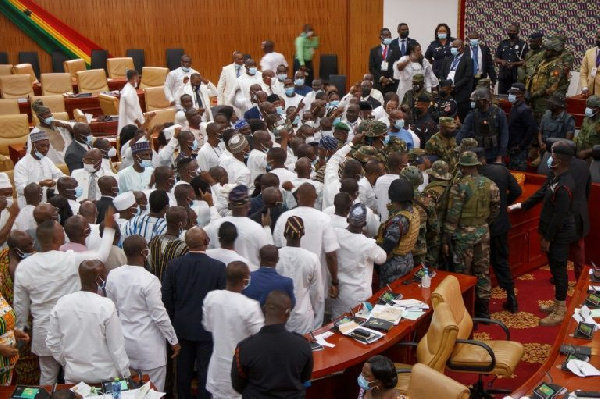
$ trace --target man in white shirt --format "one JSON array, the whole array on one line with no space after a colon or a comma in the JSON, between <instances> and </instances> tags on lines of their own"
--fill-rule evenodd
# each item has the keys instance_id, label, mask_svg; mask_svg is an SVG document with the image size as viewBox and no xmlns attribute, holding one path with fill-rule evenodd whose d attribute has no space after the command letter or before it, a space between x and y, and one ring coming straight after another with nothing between
<instances>
[{"instance_id":1,"label":"man in white shirt","mask_svg":"<svg viewBox=\"0 0 600 399\"><path fill-rule=\"evenodd\" d=\"M119 110L117 132L120 132L123 127L129 124L134 124L140 127L145 121L145 119L140 104L138 95L136 89L138 87L140 78L138 73L135 69L126 71L127 82L121 91L120 101L119 102Z\"/></svg>"},{"instance_id":2,"label":"man in white shirt","mask_svg":"<svg viewBox=\"0 0 600 399\"><path fill-rule=\"evenodd\" d=\"M135 235L127 238L123 244L123 249L127 258L127 264L115 269L108 275L106 287L106 294L114 303L117 309L125 341L125 350L130 361L130 366L144 374L148 374L151 382L155 385L158 391L163 391L167 369L167 360L166 341L170 343L174 358L178 355L180 348L176 334L162 301L161 292L161 285L158 278L145 269L145 262L150 251L143 236Z\"/></svg>"},{"instance_id":3,"label":"man in white shirt","mask_svg":"<svg viewBox=\"0 0 600 399\"><path fill-rule=\"evenodd\" d=\"M283 97L285 101L285 109L292 106L296 107L303 101L304 97L296 93L295 90L294 80L290 78L286 78L284 82L284 95Z\"/></svg>"},{"instance_id":4,"label":"man in white shirt","mask_svg":"<svg viewBox=\"0 0 600 399\"><path fill-rule=\"evenodd\" d=\"M266 160L268 166L269 172L274 174L278 176L280 184L280 188L285 182L293 182L297 177L296 173L288 170L285 166L287 155L287 151L282 147L273 147L268 151Z\"/></svg>"},{"instance_id":5,"label":"man in white shirt","mask_svg":"<svg viewBox=\"0 0 600 399\"><path fill-rule=\"evenodd\" d=\"M318 79L314 79L311 85L313 90L304 96L304 97L303 101L305 105L305 109L310 109L310 107L312 103L316 99L316 95L319 93L323 92L323 82L322 80L317 78Z\"/></svg>"},{"instance_id":6,"label":"man in white shirt","mask_svg":"<svg viewBox=\"0 0 600 399\"><path fill-rule=\"evenodd\" d=\"M314 186L317 194L317 199L315 203L315 209L322 210L322 201L323 183L311 179L310 177L312 170L312 166L310 160L306 157L302 157L296 161L295 166L295 170L297 177L291 181L293 186L292 191L295 192L303 183L308 183ZM289 210L293 207L288 206Z\"/></svg>"},{"instance_id":7,"label":"man in white shirt","mask_svg":"<svg viewBox=\"0 0 600 399\"><path fill-rule=\"evenodd\" d=\"M284 230L285 246L279 250L279 260L275 269L280 275L292 278L293 282L296 304L286 324L286 330L301 334L305 334L311 331L314 325L315 311L324 300L322 289L323 285L321 278L321 267L319 258L313 253L301 247L300 242L305 233L303 219L297 216L292 216L287 219Z\"/></svg>"},{"instance_id":8,"label":"man in white shirt","mask_svg":"<svg viewBox=\"0 0 600 399\"><path fill-rule=\"evenodd\" d=\"M221 131L216 123L209 123L206 129L207 135L207 139L206 141L199 151L196 159L200 172L208 172L213 167L219 166L220 158L223 150L219 145L221 142Z\"/></svg>"},{"instance_id":9,"label":"man in white shirt","mask_svg":"<svg viewBox=\"0 0 600 399\"><path fill-rule=\"evenodd\" d=\"M273 146L270 134L266 131L259 130L253 133L253 149L250 151L247 162L247 166L250 171L250 181L251 183L249 189L252 192L254 188L254 182L257 177L262 174L267 173L267 153Z\"/></svg>"},{"instance_id":10,"label":"man in white shirt","mask_svg":"<svg viewBox=\"0 0 600 399\"><path fill-rule=\"evenodd\" d=\"M77 198L78 201L85 199L96 201L100 199L101 195L97 180L104 176L114 176L114 174L102 168L103 153L100 149L95 148L86 152L83 159L84 167L81 169L76 169L71 173L71 177L77 181L79 187L81 187L81 194Z\"/></svg>"},{"instance_id":11,"label":"man in white shirt","mask_svg":"<svg viewBox=\"0 0 600 399\"><path fill-rule=\"evenodd\" d=\"M336 228L335 231L340 247L337 251L338 265L338 275L340 282L340 295L332 303L332 319L337 318L371 296L372 292L371 286L373 273L374 263L381 264L386 261L387 254L382 248L378 246L375 240L364 236L363 231L367 223L367 207L363 204L356 204L351 208L348 218L348 225L347 229Z\"/></svg>"},{"instance_id":12,"label":"man in white shirt","mask_svg":"<svg viewBox=\"0 0 600 399\"><path fill-rule=\"evenodd\" d=\"M363 169L359 161L352 159L346 160L346 156L351 152L351 145L347 144L332 155L327 162L325 167L323 199L323 210L333 205L333 200L335 196L339 191L341 185L340 180L344 178L354 178L358 181L362 177ZM340 164L345 161L341 177L340 176Z\"/></svg>"},{"instance_id":13,"label":"man in white shirt","mask_svg":"<svg viewBox=\"0 0 600 399\"><path fill-rule=\"evenodd\" d=\"M226 104L230 104L239 110L242 114L252 107L250 92L250 86L256 84L261 85L262 81L262 74L257 70L256 63L253 59L247 59L245 62L245 72L239 77L237 79L236 85L226 100Z\"/></svg>"},{"instance_id":14,"label":"man in white shirt","mask_svg":"<svg viewBox=\"0 0 600 399\"><path fill-rule=\"evenodd\" d=\"M276 95L283 98L284 93L283 86L276 84L277 81L275 77L275 73L270 70L267 71L263 71L262 74L263 83L262 84L262 89L268 97L271 96Z\"/></svg>"},{"instance_id":15,"label":"man in white shirt","mask_svg":"<svg viewBox=\"0 0 600 399\"><path fill-rule=\"evenodd\" d=\"M152 166L152 150L149 142L145 141L139 141L134 143L131 148L134 161L134 164L120 171L117 176L120 192L133 191L142 191L148 189L152 174L154 170Z\"/></svg>"},{"instance_id":16,"label":"man in white shirt","mask_svg":"<svg viewBox=\"0 0 600 399\"><path fill-rule=\"evenodd\" d=\"M33 216L34 208L39 205L42 198L42 188L36 183L29 183L24 190L24 197L27 205L22 208L16 218L14 224L14 230L25 231L36 228L37 224Z\"/></svg>"},{"instance_id":17,"label":"man in white shirt","mask_svg":"<svg viewBox=\"0 0 600 399\"><path fill-rule=\"evenodd\" d=\"M100 260L85 260L78 267L81 291L70 293L59 299L51 312L49 319L48 332L45 343L55 359L64 369L64 376L66 384L74 384L80 382L95 384L116 378L126 378L130 376L129 361L125 351L123 334L115 306L111 300L103 297L103 293L108 271Z\"/></svg>"},{"instance_id":18,"label":"man in white shirt","mask_svg":"<svg viewBox=\"0 0 600 399\"><path fill-rule=\"evenodd\" d=\"M236 50L233 54L233 63L223 67L220 76L217 86L217 105L227 105L231 106L233 104L225 102L235 88L238 79L244 72L244 61L242 53Z\"/></svg>"},{"instance_id":19,"label":"man in white shirt","mask_svg":"<svg viewBox=\"0 0 600 399\"><path fill-rule=\"evenodd\" d=\"M217 96L217 89L213 83L203 77L198 73L192 73L189 78L185 77L184 80L184 84L179 87L176 96L176 104L180 106L180 99L182 95L187 94L191 96L192 100L193 108L206 110L204 111L202 117L202 121L213 121L213 117L210 111L211 103L210 97Z\"/></svg>"},{"instance_id":20,"label":"man in white shirt","mask_svg":"<svg viewBox=\"0 0 600 399\"><path fill-rule=\"evenodd\" d=\"M203 317L202 322L205 329L212 333L214 345L208 368L207 379L207 389L212 395L212 399L240 399L241 395L232 389L231 372L233 354L238 343L259 331L264 323L264 317L258 302L245 296L241 292L250 282L250 271L247 265L241 261L234 261L228 264L226 271L227 284L225 290L215 290L208 293L203 303Z\"/></svg>"},{"instance_id":21,"label":"man in white shirt","mask_svg":"<svg viewBox=\"0 0 600 399\"><path fill-rule=\"evenodd\" d=\"M316 255L321 262L321 288L324 299L327 291L326 286L330 280L329 296L333 298L338 296L337 258L335 252L339 247L335 233L331 226L329 217L320 211L313 208L317 196L315 188L309 184L303 184L296 192L298 207L283 213L279 218L276 224L273 235L275 245L282 248L285 243L284 232L287 219L293 216L299 216L304 222L305 234L301 241L301 247L310 251ZM325 308L323 300L315 310L315 317L314 328L322 326Z\"/></svg>"},{"instance_id":22,"label":"man in white shirt","mask_svg":"<svg viewBox=\"0 0 600 399\"><path fill-rule=\"evenodd\" d=\"M130 220L139 213L139 208L136 202L134 193L130 191L127 191L116 196L113 200L113 205L115 209L118 213L115 214L115 218L120 232L125 232L126 224Z\"/></svg>"},{"instance_id":23,"label":"man in white shirt","mask_svg":"<svg viewBox=\"0 0 600 399\"><path fill-rule=\"evenodd\" d=\"M51 311L59 299L63 296L77 291L82 287L77 273L79 265L85 260L96 259L105 261L110 251L114 237L114 225L113 212L110 208L106 213L104 235L98 251L76 252L62 252L58 250L65 241L64 230L58 222L51 220L40 223L36 232L42 250L23 260L15 272L14 289L14 304L17 328L22 329L28 324L30 310L33 319L32 338L32 352L39 356L40 372L40 385L51 385L56 382L60 365L52 356L55 352L50 350L46 343L46 337L49 325ZM76 323L80 331L82 324Z\"/></svg>"},{"instance_id":24,"label":"man in white shirt","mask_svg":"<svg viewBox=\"0 0 600 399\"><path fill-rule=\"evenodd\" d=\"M387 206L389 203L389 187L393 181L400 178L400 173L403 168L407 166L408 158L408 154L404 153L392 152L388 158L388 173L381 176L376 181L374 190L377 200L377 209L382 221L386 221L388 219L389 213Z\"/></svg>"},{"instance_id":25,"label":"man in white shirt","mask_svg":"<svg viewBox=\"0 0 600 399\"><path fill-rule=\"evenodd\" d=\"M242 185L234 188L229 194L229 208L232 212L232 216L224 217L220 219L213 221L208 225L204 229L210 240L209 248L220 248L220 243L218 237L218 231L220 227L224 222L228 221L235 225L239 236L235 243L235 250L242 256L250 262L248 265L252 270L256 270L260 264L259 253L260 249L265 245L272 244L272 239L264 227L247 217L250 206L247 187Z\"/></svg>"},{"instance_id":26,"label":"man in white shirt","mask_svg":"<svg viewBox=\"0 0 600 399\"><path fill-rule=\"evenodd\" d=\"M269 40L262 43L262 47L265 54L262 58L260 62L261 70L264 74L265 71L271 71L275 73L277 72L277 68L279 65L283 65L288 68L288 64L283 54L274 51L274 42Z\"/></svg>"},{"instance_id":27,"label":"man in white shirt","mask_svg":"<svg viewBox=\"0 0 600 399\"><path fill-rule=\"evenodd\" d=\"M236 134L227 142L227 148L233 157L222 158L219 166L224 167L227 171L229 184L244 185L247 187L251 187L251 173L245 162L250 151L250 145L244 136L240 134Z\"/></svg>"},{"instance_id":28,"label":"man in white shirt","mask_svg":"<svg viewBox=\"0 0 600 399\"><path fill-rule=\"evenodd\" d=\"M165 97L169 101L171 106L175 106L178 99L176 95L180 89L185 83L184 78L189 78L191 74L198 73L197 71L191 68L192 62L191 56L183 55L181 59L181 66L174 70L168 73L165 81L164 88Z\"/></svg>"},{"instance_id":29,"label":"man in white shirt","mask_svg":"<svg viewBox=\"0 0 600 399\"><path fill-rule=\"evenodd\" d=\"M238 236L238 232L236 227L232 222L227 221L222 223L218 229L218 237L220 248L208 249L206 252L209 257L220 261L227 265L232 262L237 261L242 262L253 270L258 269L258 265L253 265L245 258L235 251L235 242Z\"/></svg>"},{"instance_id":30,"label":"man in white shirt","mask_svg":"<svg viewBox=\"0 0 600 399\"><path fill-rule=\"evenodd\" d=\"M46 202L46 189L55 186L57 179L65 175L58 169L54 163L46 156L50 149L50 142L46 133L34 127L29 136L31 147L30 151L16 163L14 170L14 181L17 192L18 205L21 207L25 206L24 190L27 185L31 183L36 183L42 187L43 193L41 202Z\"/></svg>"}]
</instances>

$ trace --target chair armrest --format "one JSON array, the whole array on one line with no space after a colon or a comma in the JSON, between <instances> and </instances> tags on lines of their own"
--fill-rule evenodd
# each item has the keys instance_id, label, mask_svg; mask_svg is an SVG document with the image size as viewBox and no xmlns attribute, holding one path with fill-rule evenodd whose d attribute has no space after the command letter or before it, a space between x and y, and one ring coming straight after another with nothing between
<instances>
[{"instance_id":1,"label":"chair armrest","mask_svg":"<svg viewBox=\"0 0 600 399\"><path fill-rule=\"evenodd\" d=\"M501 327L504 331L506 335L506 340L510 342L510 332L508 328L504 323L499 320L483 318L473 317L472 319L474 323L495 324Z\"/></svg>"},{"instance_id":2,"label":"chair armrest","mask_svg":"<svg viewBox=\"0 0 600 399\"><path fill-rule=\"evenodd\" d=\"M412 372L412 369L400 369L396 368L396 373L399 374L408 374Z\"/></svg>"},{"instance_id":3,"label":"chair armrest","mask_svg":"<svg viewBox=\"0 0 600 399\"><path fill-rule=\"evenodd\" d=\"M468 344L469 345L479 346L485 349L491 357L491 361L489 365L485 367L473 366L460 366L452 363L451 358L448 359L447 364L448 367L453 370L487 372L491 371L495 368L496 364L496 358L494 353L492 349L485 343L480 341L460 339L456 339L456 343Z\"/></svg>"},{"instance_id":4,"label":"chair armrest","mask_svg":"<svg viewBox=\"0 0 600 399\"><path fill-rule=\"evenodd\" d=\"M418 346L418 344L417 342L409 341L402 341L395 344L393 345L396 346L414 346L414 347Z\"/></svg>"}]
</instances>

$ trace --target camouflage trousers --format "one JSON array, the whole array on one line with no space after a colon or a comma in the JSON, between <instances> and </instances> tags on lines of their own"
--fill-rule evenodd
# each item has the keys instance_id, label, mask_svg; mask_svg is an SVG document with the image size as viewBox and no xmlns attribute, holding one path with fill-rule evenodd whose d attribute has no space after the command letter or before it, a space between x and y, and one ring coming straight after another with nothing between
<instances>
[{"instance_id":1,"label":"camouflage trousers","mask_svg":"<svg viewBox=\"0 0 600 399\"><path fill-rule=\"evenodd\" d=\"M531 108L535 119L538 124L539 124L543 116L547 109L547 105L546 104L548 97L538 97L540 98L536 98L531 101Z\"/></svg>"},{"instance_id":2,"label":"camouflage trousers","mask_svg":"<svg viewBox=\"0 0 600 399\"><path fill-rule=\"evenodd\" d=\"M453 240L453 272L472 275L477 277L476 292L476 299L489 300L491 296L491 282L489 274L490 238L488 225L483 226L459 228L454 235Z\"/></svg>"}]
</instances>

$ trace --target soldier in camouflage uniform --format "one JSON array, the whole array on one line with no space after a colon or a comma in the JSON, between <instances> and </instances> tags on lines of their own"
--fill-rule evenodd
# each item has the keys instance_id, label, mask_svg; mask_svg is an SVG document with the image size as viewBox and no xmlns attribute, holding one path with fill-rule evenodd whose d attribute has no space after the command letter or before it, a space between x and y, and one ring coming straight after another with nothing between
<instances>
[{"instance_id":1,"label":"soldier in camouflage uniform","mask_svg":"<svg viewBox=\"0 0 600 399\"><path fill-rule=\"evenodd\" d=\"M452 171L455 167L457 162L457 155L455 149L457 147L457 143L455 137L458 131L457 123L455 122L453 118L447 117L443 117L439 119L439 127L440 131L435 134L429 139L425 145L425 150L428 155L436 156L439 159L444 160L450 167Z\"/></svg>"},{"instance_id":2,"label":"soldier in camouflage uniform","mask_svg":"<svg viewBox=\"0 0 600 399\"><path fill-rule=\"evenodd\" d=\"M539 32L536 32L529 35L528 50L524 57L525 63L524 65L519 67L517 71L517 79L519 83L525 84L528 77L532 76L543 57L545 51L542 45L543 33Z\"/></svg>"},{"instance_id":3,"label":"soldier in camouflage uniform","mask_svg":"<svg viewBox=\"0 0 600 399\"><path fill-rule=\"evenodd\" d=\"M476 154L471 151L466 151L460 156L459 163L463 176L450 190L449 201L443 232L443 252L448 257L452 248L454 272L470 274L477 277L475 312L475 316L489 318L489 302L491 294L491 284L489 275L490 255L490 243L489 224L498 216L500 208L500 193L498 188L491 180L478 174L477 166L481 165Z\"/></svg>"},{"instance_id":4,"label":"soldier in camouflage uniform","mask_svg":"<svg viewBox=\"0 0 600 399\"><path fill-rule=\"evenodd\" d=\"M591 163L592 148L597 145L600 145L600 96L593 95L589 97L586 102L586 108L585 112L586 116L583 121L580 133L574 139L577 151L577 155L579 158L586 159Z\"/></svg>"},{"instance_id":5,"label":"soldier in camouflage uniform","mask_svg":"<svg viewBox=\"0 0 600 399\"><path fill-rule=\"evenodd\" d=\"M544 45L545 51L544 56L533 74L527 81L526 86L530 96L535 119L539 123L546 110L546 100L552 96L556 91L565 95L569 84L569 75L571 66L565 60L565 57L568 62L569 57L564 55L564 41L558 36L551 36L544 40Z\"/></svg>"},{"instance_id":6,"label":"soldier in camouflage uniform","mask_svg":"<svg viewBox=\"0 0 600 399\"><path fill-rule=\"evenodd\" d=\"M407 91L404 95L402 99L401 105L407 105L411 110L414 116L414 109L416 102L417 98L422 94L426 93L425 86L425 80L423 74L415 74L412 79L413 88Z\"/></svg>"},{"instance_id":7,"label":"soldier in camouflage uniform","mask_svg":"<svg viewBox=\"0 0 600 399\"><path fill-rule=\"evenodd\" d=\"M437 257L429 250L437 240L440 228L439 224L439 220L436 213L435 202L423 192L418 192L418 187L422 184L424 180L422 172L415 166L408 166L402 170L400 176L408 181L412 186L414 190L414 198L413 203L419 212L420 218L420 227L417 242L412 252L415 265L426 263L432 267L436 267Z\"/></svg>"},{"instance_id":8,"label":"soldier in camouflage uniform","mask_svg":"<svg viewBox=\"0 0 600 399\"><path fill-rule=\"evenodd\" d=\"M452 176L449 170L448 164L442 160L438 160L433 163L431 169L425 170L429 177L429 183L425 188L423 192L427 197L431 199L435 207L439 227L443 226L447 209L450 183ZM445 259L441 254L441 234L438 234L436 238L431 245L429 249L436 262L437 268L444 270L450 270L451 266L451 258Z\"/></svg>"}]
</instances>

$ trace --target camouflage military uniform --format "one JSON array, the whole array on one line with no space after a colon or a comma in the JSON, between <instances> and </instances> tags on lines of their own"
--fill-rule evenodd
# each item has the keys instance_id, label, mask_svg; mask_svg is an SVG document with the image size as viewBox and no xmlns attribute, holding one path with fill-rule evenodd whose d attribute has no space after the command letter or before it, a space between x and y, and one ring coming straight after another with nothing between
<instances>
[{"instance_id":1,"label":"camouflage military uniform","mask_svg":"<svg viewBox=\"0 0 600 399\"><path fill-rule=\"evenodd\" d=\"M491 284L489 276L489 256L490 246L489 223L498 216L500 208L500 193L498 188L491 180L479 175L469 175L463 177L450 188L449 201L444 227L444 243L452 247L454 272L471 274L477 277L476 296L479 303L484 302L488 303L491 295ZM460 165L473 166L479 164L477 157L473 152L468 151L461 155Z\"/></svg>"},{"instance_id":2,"label":"camouflage military uniform","mask_svg":"<svg viewBox=\"0 0 600 399\"><path fill-rule=\"evenodd\" d=\"M600 118L598 115L592 118L586 117L584 118L580 132L573 140L576 144L577 152L584 150L588 150L596 145L600 145Z\"/></svg>"},{"instance_id":3,"label":"camouflage military uniform","mask_svg":"<svg viewBox=\"0 0 600 399\"><path fill-rule=\"evenodd\" d=\"M457 154L455 150L457 146L456 140L454 137L448 138L442 136L441 131L432 136L430 140L425 144L425 149L428 155L433 155L439 157L437 158L443 160L449 164L451 170L455 168L457 161Z\"/></svg>"},{"instance_id":4,"label":"camouflage military uniform","mask_svg":"<svg viewBox=\"0 0 600 399\"><path fill-rule=\"evenodd\" d=\"M519 67L517 72L518 78L518 82L525 84L528 78L533 75L537 67L544 57L545 51L541 46L540 49L536 50L529 49L525 56L525 63L523 66Z\"/></svg>"},{"instance_id":5,"label":"camouflage military uniform","mask_svg":"<svg viewBox=\"0 0 600 399\"><path fill-rule=\"evenodd\" d=\"M448 203L450 180L452 176L449 172L449 166L444 160L438 160L433 163L432 168L425 172L429 175L430 183L424 188L423 192L433 203L437 217L437 223L440 230L444 224ZM440 260L441 252L441 231L430 244L429 250L432 258L431 263L434 267L442 269L447 269L446 264Z\"/></svg>"}]
</instances>

